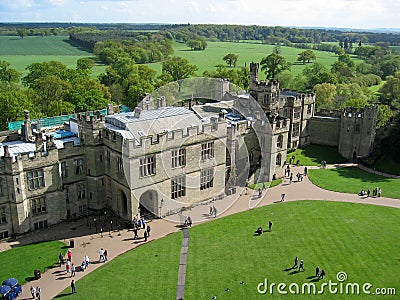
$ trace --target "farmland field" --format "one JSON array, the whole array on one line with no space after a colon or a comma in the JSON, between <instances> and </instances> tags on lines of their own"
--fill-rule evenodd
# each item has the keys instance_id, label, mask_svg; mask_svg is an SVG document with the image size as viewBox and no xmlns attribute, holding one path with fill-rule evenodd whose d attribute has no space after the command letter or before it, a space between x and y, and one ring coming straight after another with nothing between
<instances>
[{"instance_id":1,"label":"farmland field","mask_svg":"<svg viewBox=\"0 0 400 300\"><path fill-rule=\"evenodd\" d=\"M78 59L84 57L93 57L92 53L74 46L68 43L68 36L59 36L39 37L37 36L21 38L14 36L0 36L0 53L1 59L10 63L12 67L26 75L26 66L34 62L41 62L54 60L59 61L71 68L75 66ZM229 53L234 53L240 56L236 67L240 67L253 61L258 62L264 57L272 53L274 45L268 45L257 43L217 42L209 42L205 51L192 51L184 44L174 42L174 56L179 56L187 59L193 64L197 65L199 69L196 75L201 76L205 70L214 70L216 65L225 63L221 58ZM281 46L281 52L289 62L296 63L292 67L292 73L295 75L301 72L306 65L298 64L296 62L298 53L304 50L285 46ZM316 61L329 67L337 58L333 53L328 52L314 51L317 57ZM105 66L97 63L93 70L93 78L105 70ZM161 63L152 63L147 65L159 73L161 72ZM260 74L261 79L264 76Z\"/></svg>"}]
</instances>

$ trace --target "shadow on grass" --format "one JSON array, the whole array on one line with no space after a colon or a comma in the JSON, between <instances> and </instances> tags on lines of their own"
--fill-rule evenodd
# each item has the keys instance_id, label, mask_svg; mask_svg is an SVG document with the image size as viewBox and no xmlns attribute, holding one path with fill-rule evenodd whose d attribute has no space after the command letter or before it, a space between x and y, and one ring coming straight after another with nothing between
<instances>
[{"instance_id":1,"label":"shadow on grass","mask_svg":"<svg viewBox=\"0 0 400 300\"><path fill-rule=\"evenodd\" d=\"M60 294L54 297L55 298L61 298L67 296L69 296L73 293L68 293L64 294Z\"/></svg>"},{"instance_id":2,"label":"shadow on grass","mask_svg":"<svg viewBox=\"0 0 400 300\"><path fill-rule=\"evenodd\" d=\"M323 160L330 164L342 163L347 162L347 159L342 157L338 152L338 148L336 147L317 145L310 145L302 149L302 154L307 157L308 157L313 161L317 163L319 163Z\"/></svg>"},{"instance_id":3,"label":"shadow on grass","mask_svg":"<svg viewBox=\"0 0 400 300\"><path fill-rule=\"evenodd\" d=\"M389 182L393 180L393 179L386 177L385 177L364 171L356 167L347 167L345 168L341 168L333 169L332 172L336 172L339 176L346 178L358 179L362 181L363 182L374 184L374 185L385 182Z\"/></svg>"}]
</instances>

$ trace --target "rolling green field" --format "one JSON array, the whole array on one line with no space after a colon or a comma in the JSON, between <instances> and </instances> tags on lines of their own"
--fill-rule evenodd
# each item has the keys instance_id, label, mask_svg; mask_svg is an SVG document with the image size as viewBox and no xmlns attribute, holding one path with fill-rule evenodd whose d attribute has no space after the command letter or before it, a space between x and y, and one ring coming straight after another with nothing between
<instances>
[{"instance_id":1,"label":"rolling green field","mask_svg":"<svg viewBox=\"0 0 400 300\"><path fill-rule=\"evenodd\" d=\"M187 264L185 299L203 300L210 299L214 296L219 299L366 299L366 295L331 294L326 286L323 295L290 294L288 287L292 282L300 287L304 284L314 284L319 292L323 283L340 283L337 278L338 272L346 272L348 279L343 283L372 284L370 291L374 292L376 287L395 288L399 292L400 263L398 253L400 242L398 238L400 231L400 210L392 208L358 204L323 201L298 201L266 206L215 220L191 228ZM178 232L130 251L106 264L76 282L77 294L70 295L71 288L66 289L55 298L74 299L175 299L182 234ZM288 294L284 296L278 293L275 286L272 293L260 294L257 290L258 285L266 280L270 283L285 283ZM273 222L272 231L257 236L252 233L260 226L266 227L269 220ZM304 260L305 272L292 269L293 261L296 256ZM315 276L315 266L325 269L326 278L318 280ZM385 299L394 299L399 296L385 296Z\"/></svg>"},{"instance_id":2,"label":"rolling green field","mask_svg":"<svg viewBox=\"0 0 400 300\"><path fill-rule=\"evenodd\" d=\"M400 179L389 178L364 171L356 167L344 167L346 168L324 169L310 169L308 172L309 179L315 184L323 189L347 193L358 194L363 189L365 190L370 189L372 196L372 190L379 186L382 190L382 196L392 198L400 199Z\"/></svg>"},{"instance_id":3,"label":"rolling green field","mask_svg":"<svg viewBox=\"0 0 400 300\"><path fill-rule=\"evenodd\" d=\"M49 242L46 242L17 247L8 251L0 252L0 259L1 263L0 274L0 280L2 281L8 278L13 277L17 279L22 286L28 279L33 278L33 270L38 269L42 272L51 267L58 261L58 256L61 251L64 255L66 253L65 244L58 241L53 241Z\"/></svg>"},{"instance_id":4,"label":"rolling green field","mask_svg":"<svg viewBox=\"0 0 400 300\"><path fill-rule=\"evenodd\" d=\"M28 65L35 62L58 61L70 68L75 68L77 60L84 57L89 57L94 58L93 54L87 51L81 49L70 44L67 36L51 36L47 37L29 36L22 39L20 37L12 36L0 36L0 60L4 60L10 63L12 68L14 68L25 76L27 72L25 69ZM103 72L106 66L97 63L92 70L92 76L97 77L102 72Z\"/></svg>"},{"instance_id":5,"label":"rolling green field","mask_svg":"<svg viewBox=\"0 0 400 300\"><path fill-rule=\"evenodd\" d=\"M10 36L0 36L0 53L1 59L9 62L13 68L26 75L26 66L34 62L41 62L53 60L59 61L71 68L75 67L78 59L84 57L94 57L91 53L74 46L68 43L68 37L62 36L37 37L37 36L21 38ZM208 42L207 48L203 51L192 51L184 44L174 42L174 56L178 56L186 58L193 64L197 65L199 69L196 75L201 76L205 70L214 70L216 65L225 63L222 59L227 53L234 53L240 56L236 67L240 67L251 62L260 62L262 58L272 53L274 46L256 43L216 42ZM292 67L292 73L295 75L301 72L308 64L304 65L296 62L299 53L304 50L285 46L281 46L281 52L289 62L295 63ZM337 58L333 53L318 51L314 51L317 57L316 61L329 67ZM93 77L98 76L107 67L97 63L93 70ZM147 65L158 72L156 73L161 73L161 63L152 63ZM260 73L260 79L266 76Z\"/></svg>"}]
</instances>

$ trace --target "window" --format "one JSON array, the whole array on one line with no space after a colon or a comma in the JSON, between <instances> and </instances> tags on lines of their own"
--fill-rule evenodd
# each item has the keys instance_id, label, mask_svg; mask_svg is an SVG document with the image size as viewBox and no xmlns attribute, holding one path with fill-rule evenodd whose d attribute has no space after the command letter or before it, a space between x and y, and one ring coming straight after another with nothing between
<instances>
[{"instance_id":1,"label":"window","mask_svg":"<svg viewBox=\"0 0 400 300\"><path fill-rule=\"evenodd\" d=\"M0 240L3 239L9 238L8 237L8 231L3 231L5 232L0 232Z\"/></svg>"},{"instance_id":2,"label":"window","mask_svg":"<svg viewBox=\"0 0 400 300\"><path fill-rule=\"evenodd\" d=\"M0 207L0 224L5 223L7 222L6 217L6 212L5 207Z\"/></svg>"},{"instance_id":3,"label":"window","mask_svg":"<svg viewBox=\"0 0 400 300\"><path fill-rule=\"evenodd\" d=\"M300 118L300 115L301 111L300 107L295 107L293 110L293 117L296 118Z\"/></svg>"},{"instance_id":4,"label":"window","mask_svg":"<svg viewBox=\"0 0 400 300\"><path fill-rule=\"evenodd\" d=\"M77 197L78 199L82 199L85 198L85 184L77 184Z\"/></svg>"},{"instance_id":5,"label":"window","mask_svg":"<svg viewBox=\"0 0 400 300\"><path fill-rule=\"evenodd\" d=\"M155 175L156 173L156 159L155 155L151 155L153 156L150 156L140 159L140 177L150 176L151 175Z\"/></svg>"},{"instance_id":6,"label":"window","mask_svg":"<svg viewBox=\"0 0 400 300\"><path fill-rule=\"evenodd\" d=\"M201 154L201 158L202 160L209 159L214 157L214 142L209 142L201 145L202 147Z\"/></svg>"},{"instance_id":7,"label":"window","mask_svg":"<svg viewBox=\"0 0 400 300\"><path fill-rule=\"evenodd\" d=\"M208 169L206 169L201 171L200 180L200 190L204 190L213 187L213 181L214 169L212 168Z\"/></svg>"},{"instance_id":8,"label":"window","mask_svg":"<svg viewBox=\"0 0 400 300\"><path fill-rule=\"evenodd\" d=\"M176 199L182 197L184 197L186 193L186 180L185 175L171 179L171 199Z\"/></svg>"},{"instance_id":9,"label":"window","mask_svg":"<svg viewBox=\"0 0 400 300\"><path fill-rule=\"evenodd\" d=\"M65 199L67 203L70 201L69 196L69 191L68 187L64 189Z\"/></svg>"},{"instance_id":10,"label":"window","mask_svg":"<svg viewBox=\"0 0 400 300\"><path fill-rule=\"evenodd\" d=\"M117 171L117 173L123 173L123 162L122 157L117 157L116 165Z\"/></svg>"},{"instance_id":11,"label":"window","mask_svg":"<svg viewBox=\"0 0 400 300\"><path fill-rule=\"evenodd\" d=\"M282 157L280 153L276 156L276 165L279 166L281 165L281 159Z\"/></svg>"},{"instance_id":12,"label":"window","mask_svg":"<svg viewBox=\"0 0 400 300\"><path fill-rule=\"evenodd\" d=\"M283 135L279 135L277 141L277 148L282 148L283 142Z\"/></svg>"},{"instance_id":13,"label":"window","mask_svg":"<svg viewBox=\"0 0 400 300\"><path fill-rule=\"evenodd\" d=\"M109 165L111 161L111 157L110 152L108 149L106 152L106 161Z\"/></svg>"},{"instance_id":14,"label":"window","mask_svg":"<svg viewBox=\"0 0 400 300\"><path fill-rule=\"evenodd\" d=\"M38 189L45 186L44 178L44 174L42 169L39 170L38 170L27 172L28 184L29 191L30 190Z\"/></svg>"},{"instance_id":15,"label":"window","mask_svg":"<svg viewBox=\"0 0 400 300\"><path fill-rule=\"evenodd\" d=\"M173 150L172 153L172 167L174 168L184 166L186 165L186 149L181 149L177 150Z\"/></svg>"},{"instance_id":16,"label":"window","mask_svg":"<svg viewBox=\"0 0 400 300\"><path fill-rule=\"evenodd\" d=\"M83 174L83 159L77 159L75 160L76 172L74 173L79 174Z\"/></svg>"},{"instance_id":17,"label":"window","mask_svg":"<svg viewBox=\"0 0 400 300\"><path fill-rule=\"evenodd\" d=\"M307 107L307 114L311 114L312 108L312 104L309 104Z\"/></svg>"},{"instance_id":18,"label":"window","mask_svg":"<svg viewBox=\"0 0 400 300\"><path fill-rule=\"evenodd\" d=\"M4 195L3 186L3 178L0 177L0 196L3 196Z\"/></svg>"},{"instance_id":19,"label":"window","mask_svg":"<svg viewBox=\"0 0 400 300\"><path fill-rule=\"evenodd\" d=\"M45 221L41 221L34 223L34 228L35 230L39 229L46 228L48 227L48 223L47 220L43 220Z\"/></svg>"},{"instance_id":20,"label":"window","mask_svg":"<svg viewBox=\"0 0 400 300\"><path fill-rule=\"evenodd\" d=\"M67 178L68 176L67 162L61 162L61 177L63 178Z\"/></svg>"},{"instance_id":21,"label":"window","mask_svg":"<svg viewBox=\"0 0 400 300\"><path fill-rule=\"evenodd\" d=\"M299 123L295 123L294 125L293 123L293 127L292 136L295 137L299 136L300 129L300 125Z\"/></svg>"},{"instance_id":22,"label":"window","mask_svg":"<svg viewBox=\"0 0 400 300\"><path fill-rule=\"evenodd\" d=\"M361 132L360 131L360 124L356 124L355 131L357 133Z\"/></svg>"},{"instance_id":23,"label":"window","mask_svg":"<svg viewBox=\"0 0 400 300\"><path fill-rule=\"evenodd\" d=\"M44 197L39 197L41 198L32 199L31 202L31 212L34 216L37 215L41 214L46 213L46 202Z\"/></svg>"},{"instance_id":24,"label":"window","mask_svg":"<svg viewBox=\"0 0 400 300\"><path fill-rule=\"evenodd\" d=\"M103 162L103 155L100 154L99 158L100 162Z\"/></svg>"}]
</instances>

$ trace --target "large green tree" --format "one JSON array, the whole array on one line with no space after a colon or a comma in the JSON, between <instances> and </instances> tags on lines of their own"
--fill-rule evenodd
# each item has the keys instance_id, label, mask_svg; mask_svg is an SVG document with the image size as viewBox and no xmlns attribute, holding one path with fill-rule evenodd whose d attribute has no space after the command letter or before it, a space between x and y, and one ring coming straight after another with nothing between
<instances>
[{"instance_id":1,"label":"large green tree","mask_svg":"<svg viewBox=\"0 0 400 300\"><path fill-rule=\"evenodd\" d=\"M308 49L308 50L303 51L298 54L297 62L298 60L304 64L307 62L308 63L312 60L316 60L316 56L314 52L312 50Z\"/></svg>"},{"instance_id":2,"label":"large green tree","mask_svg":"<svg viewBox=\"0 0 400 300\"><path fill-rule=\"evenodd\" d=\"M198 69L199 68L195 65L190 64L188 60L184 58L180 57L173 57L162 62L162 72L165 73L170 74L174 81L175 81L187 78L195 74L195 73Z\"/></svg>"},{"instance_id":3,"label":"large green tree","mask_svg":"<svg viewBox=\"0 0 400 300\"><path fill-rule=\"evenodd\" d=\"M16 70L10 67L10 63L5 61L0 61L0 82L3 83L15 83L19 82L21 74Z\"/></svg>"},{"instance_id":4,"label":"large green tree","mask_svg":"<svg viewBox=\"0 0 400 300\"><path fill-rule=\"evenodd\" d=\"M285 70L290 70L290 65L282 55L273 53L263 58L262 59L260 63L261 67L261 70L265 72L266 76L268 79L272 79L276 77L276 75L280 73Z\"/></svg>"},{"instance_id":5,"label":"large green tree","mask_svg":"<svg viewBox=\"0 0 400 300\"><path fill-rule=\"evenodd\" d=\"M236 67L236 65L239 55L232 53L230 53L226 55L223 58L223 60L230 66L228 67L232 67L233 64L233 67Z\"/></svg>"},{"instance_id":6,"label":"large green tree","mask_svg":"<svg viewBox=\"0 0 400 300\"><path fill-rule=\"evenodd\" d=\"M393 108L400 109L400 71L398 71L393 75L395 76L388 76L385 83L380 89L381 96L380 97L381 102L390 106Z\"/></svg>"},{"instance_id":7,"label":"large green tree","mask_svg":"<svg viewBox=\"0 0 400 300\"><path fill-rule=\"evenodd\" d=\"M19 91L16 90L12 91L0 91L0 130L8 130L8 122L15 121L19 119L23 119L24 114L24 110L28 110L34 114L35 108L34 104L29 99L24 91Z\"/></svg>"}]
</instances>

